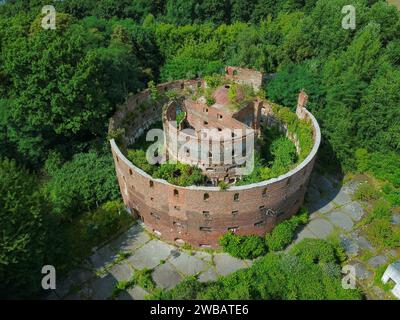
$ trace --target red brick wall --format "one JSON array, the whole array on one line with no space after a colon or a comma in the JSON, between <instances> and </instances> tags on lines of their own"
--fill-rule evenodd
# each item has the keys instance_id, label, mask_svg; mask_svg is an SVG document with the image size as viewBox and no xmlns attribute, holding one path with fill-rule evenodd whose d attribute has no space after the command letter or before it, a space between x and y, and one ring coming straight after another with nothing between
<instances>
[{"instance_id":1,"label":"red brick wall","mask_svg":"<svg viewBox=\"0 0 400 320\"><path fill-rule=\"evenodd\" d=\"M171 242L181 239L195 247L205 246L218 247L218 238L232 228L238 228L237 233L245 235L253 234L262 235L271 230L279 222L295 214L303 203L305 193L320 142L320 130L315 118L304 108L302 112L313 124L315 146L309 156L295 168L283 176L259 183L237 187L233 187L223 191L216 187L184 187L174 186L163 180L154 179L136 167L125 158L113 140L111 144L118 180L125 205L140 215L149 231L160 233L160 237L165 240ZM112 126L117 127L121 122L125 113L133 110L137 105L136 99L142 99L148 92L131 97L127 105L121 107L113 118ZM174 87L181 88L181 84L188 85L195 85L195 81L179 81L158 86L162 89ZM161 113L151 112L143 116L146 122L153 122L160 117ZM278 217L265 214L268 209L280 214ZM136 123L132 123L132 128L142 128L138 119ZM205 201L205 194L209 195ZM237 193L239 199L235 199Z\"/></svg>"}]
</instances>

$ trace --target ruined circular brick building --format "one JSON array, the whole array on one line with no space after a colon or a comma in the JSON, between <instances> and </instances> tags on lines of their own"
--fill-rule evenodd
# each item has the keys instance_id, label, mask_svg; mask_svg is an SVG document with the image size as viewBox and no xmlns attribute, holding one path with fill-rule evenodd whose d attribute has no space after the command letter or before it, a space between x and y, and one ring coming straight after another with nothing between
<instances>
[{"instance_id":1,"label":"ruined circular brick building","mask_svg":"<svg viewBox=\"0 0 400 320\"><path fill-rule=\"evenodd\" d=\"M240 176L243 165L249 158L249 141L256 139L261 125L277 124L270 102L253 95L252 100L246 100L245 94L238 89L233 93L240 108L232 109L230 105L232 92L231 84L237 83L252 87L256 93L262 85L263 76L259 71L227 66L225 78L230 81L216 88L210 101L205 101L204 96L197 99L187 97L187 92L193 92L197 89L207 87L207 82L201 79L175 81L158 85L155 90L164 97L156 101L149 99L154 94L154 90L148 89L130 97L126 103L120 106L110 122L109 134L114 133L123 128L123 134L118 144L114 139L110 140L118 180L125 205L134 216L141 219L148 230L164 240L181 245L185 243L202 248L217 248L219 237L229 231L244 235L254 234L262 236L273 229L276 224L296 213L302 204L321 139L319 126L313 115L305 108L307 97L304 92L300 93L296 114L298 118L308 121L312 128L314 144L311 151L305 159L290 171L278 177L252 184L237 186L233 184ZM164 180L155 179L131 163L120 150L127 144L133 144L151 125L161 120L163 122L165 151L167 158L198 166L207 178L208 185L184 187L173 185ZM186 92L184 99L175 99L165 98L167 92ZM222 190L217 184L222 181L232 184L226 189ZM287 136L299 147L296 137L287 132ZM177 123L177 109L185 116ZM283 131L287 130L284 123L277 123ZM205 142L209 146L205 150L201 147Z\"/></svg>"}]
</instances>

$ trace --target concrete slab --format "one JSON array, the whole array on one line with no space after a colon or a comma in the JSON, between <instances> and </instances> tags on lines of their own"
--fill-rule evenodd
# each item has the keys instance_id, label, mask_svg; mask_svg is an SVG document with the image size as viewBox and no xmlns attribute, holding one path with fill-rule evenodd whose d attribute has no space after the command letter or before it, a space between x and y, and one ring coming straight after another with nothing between
<instances>
[{"instance_id":1,"label":"concrete slab","mask_svg":"<svg viewBox=\"0 0 400 320\"><path fill-rule=\"evenodd\" d=\"M218 276L214 268L215 267L210 267L209 269L203 272L199 275L198 281L201 282L212 282L217 280L218 278Z\"/></svg>"},{"instance_id":2,"label":"concrete slab","mask_svg":"<svg viewBox=\"0 0 400 320\"><path fill-rule=\"evenodd\" d=\"M124 291L120 293L115 299L116 300L133 300L133 299L130 294L126 291Z\"/></svg>"},{"instance_id":3,"label":"concrete slab","mask_svg":"<svg viewBox=\"0 0 400 320\"><path fill-rule=\"evenodd\" d=\"M176 286L183 278L176 270L172 264L168 262L165 263L156 267L152 275L153 279L158 287L164 289L170 289Z\"/></svg>"},{"instance_id":4,"label":"concrete slab","mask_svg":"<svg viewBox=\"0 0 400 320\"><path fill-rule=\"evenodd\" d=\"M217 274L225 276L238 270L246 267L245 263L241 260L233 257L226 253L219 253L214 255L214 261Z\"/></svg>"},{"instance_id":5,"label":"concrete slab","mask_svg":"<svg viewBox=\"0 0 400 320\"><path fill-rule=\"evenodd\" d=\"M295 240L296 243L301 241L302 240L306 238L315 238L317 237L306 228L305 228L302 230L296 235Z\"/></svg>"},{"instance_id":6,"label":"concrete slab","mask_svg":"<svg viewBox=\"0 0 400 320\"><path fill-rule=\"evenodd\" d=\"M104 300L108 299L111 295L113 291L113 290L118 282L111 274L107 274L105 277L94 280L91 286L92 290L92 296L91 296L93 300Z\"/></svg>"},{"instance_id":7,"label":"concrete slab","mask_svg":"<svg viewBox=\"0 0 400 320\"><path fill-rule=\"evenodd\" d=\"M362 236L358 236L355 240L359 246L360 248L365 249L370 251L375 252L375 249L370 243L367 239Z\"/></svg>"},{"instance_id":8,"label":"concrete slab","mask_svg":"<svg viewBox=\"0 0 400 320\"><path fill-rule=\"evenodd\" d=\"M346 254L350 256L354 256L358 255L359 251L359 245L351 238L349 238L341 234L340 237L341 244L345 250Z\"/></svg>"},{"instance_id":9,"label":"concrete slab","mask_svg":"<svg viewBox=\"0 0 400 320\"><path fill-rule=\"evenodd\" d=\"M103 268L108 264L113 262L114 261L116 257L116 253L115 251L111 249L109 245L107 245L98 250L90 257L90 261L94 269L98 269Z\"/></svg>"},{"instance_id":10,"label":"concrete slab","mask_svg":"<svg viewBox=\"0 0 400 320\"><path fill-rule=\"evenodd\" d=\"M331 202L328 202L322 206L318 209L318 212L322 213L320 214L325 214L333 210L336 206Z\"/></svg>"},{"instance_id":11,"label":"concrete slab","mask_svg":"<svg viewBox=\"0 0 400 320\"><path fill-rule=\"evenodd\" d=\"M113 267L109 270L109 273L114 276L115 279L117 279L117 281L126 281L130 279L131 278L134 271L134 270L128 263L124 262L125 263L118 264Z\"/></svg>"},{"instance_id":12,"label":"concrete slab","mask_svg":"<svg viewBox=\"0 0 400 320\"><path fill-rule=\"evenodd\" d=\"M170 254L174 247L163 242L159 240L152 240L145 244L132 254L132 256L128 258L128 262L132 264L135 268L140 269L147 268L152 269L157 266L160 262L160 260L165 260Z\"/></svg>"},{"instance_id":13,"label":"concrete slab","mask_svg":"<svg viewBox=\"0 0 400 320\"><path fill-rule=\"evenodd\" d=\"M210 253L203 251L195 251L194 256L195 257L199 259L203 260L207 262L211 262L212 260L212 255Z\"/></svg>"},{"instance_id":14,"label":"concrete slab","mask_svg":"<svg viewBox=\"0 0 400 320\"><path fill-rule=\"evenodd\" d=\"M331 200L335 203L340 206L342 206L352 201L350 195L342 190L341 190L334 196L335 197Z\"/></svg>"},{"instance_id":15,"label":"concrete slab","mask_svg":"<svg viewBox=\"0 0 400 320\"><path fill-rule=\"evenodd\" d=\"M359 280L364 280L371 277L372 275L372 273L371 272L367 270L366 266L360 263L356 262L357 263L351 264L354 266L356 275L356 279Z\"/></svg>"},{"instance_id":16,"label":"concrete slab","mask_svg":"<svg viewBox=\"0 0 400 320\"><path fill-rule=\"evenodd\" d=\"M352 180L344 184L343 185L341 189L344 192L350 195L354 194L361 182L359 181Z\"/></svg>"},{"instance_id":17,"label":"concrete slab","mask_svg":"<svg viewBox=\"0 0 400 320\"><path fill-rule=\"evenodd\" d=\"M177 257L173 257L170 259L170 263L180 272L188 276L197 274L202 271L206 270L208 268L209 264L193 256L188 255L187 253L183 252L182 254Z\"/></svg>"},{"instance_id":18,"label":"concrete slab","mask_svg":"<svg viewBox=\"0 0 400 320\"><path fill-rule=\"evenodd\" d=\"M367 264L373 268L374 269L378 268L379 266L384 265L387 261L387 257L383 255L380 255L373 257L368 260Z\"/></svg>"},{"instance_id":19,"label":"concrete slab","mask_svg":"<svg viewBox=\"0 0 400 320\"><path fill-rule=\"evenodd\" d=\"M346 231L351 231L353 227L354 224L352 220L347 215L340 211L337 210L330 213L326 216L332 223L338 227L343 229Z\"/></svg>"},{"instance_id":20,"label":"concrete slab","mask_svg":"<svg viewBox=\"0 0 400 320\"><path fill-rule=\"evenodd\" d=\"M332 224L326 220L322 219L316 219L314 220L313 220L308 224L307 229L318 238L321 239L325 239L332 233L333 229L334 229Z\"/></svg>"},{"instance_id":21,"label":"concrete slab","mask_svg":"<svg viewBox=\"0 0 400 320\"><path fill-rule=\"evenodd\" d=\"M364 213L364 211L361 205L357 202L350 202L342 207L341 210L342 211L350 216L354 221L360 221Z\"/></svg>"},{"instance_id":22,"label":"concrete slab","mask_svg":"<svg viewBox=\"0 0 400 320\"><path fill-rule=\"evenodd\" d=\"M150 294L144 289L139 286L136 286L126 292L131 296L133 300L144 300L146 295Z\"/></svg>"},{"instance_id":23,"label":"concrete slab","mask_svg":"<svg viewBox=\"0 0 400 320\"><path fill-rule=\"evenodd\" d=\"M141 225L134 225L126 232L120 236L115 240L111 242L110 246L115 252L124 251L133 251L141 246L150 240L150 236L146 233Z\"/></svg>"},{"instance_id":24,"label":"concrete slab","mask_svg":"<svg viewBox=\"0 0 400 320\"><path fill-rule=\"evenodd\" d=\"M395 214L392 216L392 220L391 223L395 225L399 225L400 223L400 214Z\"/></svg>"}]
</instances>

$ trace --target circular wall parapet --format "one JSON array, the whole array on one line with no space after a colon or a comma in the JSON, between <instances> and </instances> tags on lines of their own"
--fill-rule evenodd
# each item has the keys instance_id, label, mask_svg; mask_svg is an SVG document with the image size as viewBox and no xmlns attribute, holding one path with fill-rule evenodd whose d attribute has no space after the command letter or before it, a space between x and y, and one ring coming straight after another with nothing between
<instances>
[{"instance_id":1,"label":"circular wall parapet","mask_svg":"<svg viewBox=\"0 0 400 320\"><path fill-rule=\"evenodd\" d=\"M302 204L321 140L320 128L314 116L300 102L296 111L297 116L309 122L313 132L313 147L305 159L290 171L278 177L256 183L238 186L232 186L225 190L212 186L176 186L164 180L154 178L130 162L124 155L113 138L110 142L118 180L124 202L134 215L143 220L147 229L162 239L172 243L177 242L181 245L185 242L195 247L218 247L218 238L229 231L244 235L254 234L261 236L271 231L276 224L298 212ZM126 139L130 144L154 123L161 120L166 111L163 107L167 101L160 101L142 112L136 112L150 95L149 89L128 98L128 103L120 107L110 122L110 131L124 126ZM203 85L200 79L194 80L183 80L166 83L157 86L159 93L171 90L185 90ZM260 111L264 121L275 121L267 103ZM252 74L248 68L244 75L254 77L250 80L259 85L258 72ZM229 72L233 75L233 70L237 70L234 77L241 81L247 80L240 77L240 68L229 67ZM132 122L127 123L126 119L132 113L139 114L138 118L132 117ZM186 104L186 109L192 104Z\"/></svg>"}]
</instances>

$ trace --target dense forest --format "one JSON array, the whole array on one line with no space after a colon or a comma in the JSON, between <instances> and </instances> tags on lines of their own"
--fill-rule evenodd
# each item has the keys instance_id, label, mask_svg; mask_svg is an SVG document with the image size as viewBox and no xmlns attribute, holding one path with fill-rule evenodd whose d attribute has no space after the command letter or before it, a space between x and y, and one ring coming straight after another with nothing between
<instances>
[{"instance_id":1,"label":"dense forest","mask_svg":"<svg viewBox=\"0 0 400 320\"><path fill-rule=\"evenodd\" d=\"M8 0L0 6L0 297L31 297L40 291L41 266L52 263L61 272L66 272L96 245L131 222L123 215L107 137L108 120L118 104L123 103L128 95L146 88L151 80L157 83L174 79L189 78L220 73L225 65L245 66L276 75L266 84L265 91L270 100L294 109L299 90L304 88L309 96L309 110L315 114L322 128L323 143L318 160L318 169L342 172L356 171L367 172L388 183L387 194L390 203L400 205L400 15L397 8L379 0L352 0L356 10L356 29L343 30L341 23L344 16L341 11L347 0L68 0L61 1L38 0ZM41 27L42 7L53 3L57 11L56 30L45 30Z\"/></svg>"}]
</instances>

